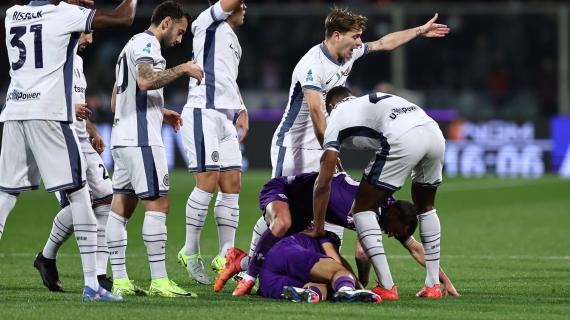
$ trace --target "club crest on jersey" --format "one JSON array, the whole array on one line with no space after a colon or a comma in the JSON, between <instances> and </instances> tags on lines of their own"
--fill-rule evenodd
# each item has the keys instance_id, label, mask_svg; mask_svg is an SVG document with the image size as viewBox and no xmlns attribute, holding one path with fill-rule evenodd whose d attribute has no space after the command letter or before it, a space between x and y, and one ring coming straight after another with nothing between
<instances>
[{"instance_id":1,"label":"club crest on jersey","mask_svg":"<svg viewBox=\"0 0 570 320\"><path fill-rule=\"evenodd\" d=\"M169 186L169 174L165 174L163 178L163 183L165 186Z\"/></svg>"},{"instance_id":2,"label":"club crest on jersey","mask_svg":"<svg viewBox=\"0 0 570 320\"><path fill-rule=\"evenodd\" d=\"M142 51L148 54L150 54L151 50L151 43L148 43Z\"/></svg>"},{"instance_id":3,"label":"club crest on jersey","mask_svg":"<svg viewBox=\"0 0 570 320\"><path fill-rule=\"evenodd\" d=\"M313 74L312 69L309 69L309 71L307 73L306 81L314 81L314 79L312 75Z\"/></svg>"},{"instance_id":4,"label":"club crest on jersey","mask_svg":"<svg viewBox=\"0 0 570 320\"><path fill-rule=\"evenodd\" d=\"M219 160L219 155L218 151L213 151L211 157L213 162L218 162Z\"/></svg>"}]
</instances>

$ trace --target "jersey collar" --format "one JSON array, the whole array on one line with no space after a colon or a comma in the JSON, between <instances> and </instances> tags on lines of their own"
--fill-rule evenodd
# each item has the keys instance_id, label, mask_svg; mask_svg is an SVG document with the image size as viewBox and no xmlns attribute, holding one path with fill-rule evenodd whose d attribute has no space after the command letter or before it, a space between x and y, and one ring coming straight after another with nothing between
<instances>
[{"instance_id":1,"label":"jersey collar","mask_svg":"<svg viewBox=\"0 0 570 320\"><path fill-rule=\"evenodd\" d=\"M46 0L33 0L35 1L30 1L29 6L42 6L51 4L50 1Z\"/></svg>"},{"instance_id":2,"label":"jersey collar","mask_svg":"<svg viewBox=\"0 0 570 320\"><path fill-rule=\"evenodd\" d=\"M332 56L324 44L324 42L323 41L320 45L320 47L325 56L333 63L339 66L341 66L343 63L344 65L344 61L340 62L332 57Z\"/></svg>"}]
</instances>

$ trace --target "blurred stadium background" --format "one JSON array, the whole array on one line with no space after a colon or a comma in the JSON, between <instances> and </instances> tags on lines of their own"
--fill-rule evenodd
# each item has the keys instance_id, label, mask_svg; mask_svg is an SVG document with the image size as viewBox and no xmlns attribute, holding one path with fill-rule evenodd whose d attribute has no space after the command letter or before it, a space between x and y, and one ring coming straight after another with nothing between
<instances>
[{"instance_id":1,"label":"blurred stadium background","mask_svg":"<svg viewBox=\"0 0 570 320\"><path fill-rule=\"evenodd\" d=\"M248 4L246 24L237 31L244 51L241 61L239 83L250 114L250 133L243 146L245 171L240 205L242 213L236 241L238 246L248 249L252 226L258 218L257 197L259 188L270 176L269 150L271 138L286 105L292 70L302 55L324 37L324 18L332 5L346 6L369 17L369 23L362 40L371 41L390 32L423 24L437 11L440 15L439 21L452 27L451 35L443 39L418 39L395 51L367 57L355 64L348 83L358 94L378 90L403 96L425 108L438 122L447 138L445 180L438 197L438 205L444 233L442 263L465 298L446 300L441 304L413 299L413 293L420 288L424 273L394 241L385 241L392 269L400 287L401 301L395 304L383 303L381 316L405 319L413 318L464 319L495 318L515 319L546 318L567 319L570 303L570 261L567 236L570 204L570 164L570 5L569 1L419 1L403 0L302 1L252 0ZM75 243L66 244L59 259L64 284L72 293L51 296L43 287L31 263L47 237L58 204L53 197L42 191L23 195L9 219L0 247L0 318L59 318L61 313L68 317L101 318L76 304L81 287L81 271ZM180 137L165 126L163 134L172 171L171 210L169 221L168 270L175 280L201 295L199 301L189 302L132 298L129 307L107 306L98 309L123 317L152 318L170 316L188 316L188 304L193 306L192 315L199 318L233 318L237 311L248 310L251 318L264 318L270 311L273 318L302 317L308 319L369 317L373 309L363 306L288 306L276 303L259 304L256 298L237 300L228 295L233 286L221 295L214 295L208 287L190 285L182 268L176 266L175 257L184 238L184 204L194 182L184 170L184 154ZM152 10L158 0L140 0L134 27L127 30L95 32L95 44L84 52L85 70L88 81L88 103L94 110L94 121L105 138L109 139L112 120L110 98L117 55L131 36L147 28ZM143 285L148 284L148 269L140 232L143 217L139 213L129 224L129 274ZM164 90L168 107L179 111L186 100L188 80L179 80ZM181 46L164 52L169 67L192 58L192 42L189 33ZM202 255L212 259L218 246L215 226L211 215L203 232ZM343 155L343 162L357 178L369 157L358 153ZM0 102L4 99L10 79L5 47L0 52ZM206 0L183 1L194 17L206 8ZM116 0L96 0L98 8L116 5ZM0 12L19 0L4 0L0 5ZM342 253L353 256L353 245L345 245ZM409 199L409 188L405 187L397 196ZM108 150L102 155L111 169L112 160ZM348 243L354 243L354 233L346 233ZM2 23L0 35L6 34Z\"/></svg>"},{"instance_id":2,"label":"blurred stadium background","mask_svg":"<svg viewBox=\"0 0 570 320\"><path fill-rule=\"evenodd\" d=\"M324 39L323 19L332 5L347 6L368 16L368 27L363 36L363 41L371 41L390 32L422 24L438 11L440 15L439 21L452 27L452 33L447 38L435 40L418 39L393 52L370 56L355 64L348 84L359 94L376 90L395 93L405 97L425 108L440 124L448 139L445 174L474 177L490 174L507 177L539 177L550 171L570 177L570 157L567 152L570 139L570 69L570 4L566 1L401 1L379 0L333 1L268 1L248 1L247 23L237 31L244 51L238 80L249 111L252 131L243 147L247 166L254 168L270 168L269 147L272 134L280 119L287 101L291 74L296 63L309 48ZM104 136L109 136L112 117L110 110L110 94L114 81L114 66L119 52L129 38L147 27L155 0L141 0L133 28L119 32L113 30L96 32L94 45L85 51L85 72L88 79L88 103L95 111L94 119ZM168 107L179 111L187 99L187 80L181 79L164 90ZM192 36L187 34L182 46L163 52L170 66L192 58ZM167 127L165 134L172 166L184 167L180 136L174 136ZM6 52L3 47L0 56L0 92L0 99L4 99L9 82ZM183 1L195 17L207 5L205 1ZM343 160L348 167L361 167L356 155ZM112 6L115 0L97 0L97 7ZM108 151L104 156L108 166L112 160ZM12 4L22 1L8 0Z\"/></svg>"}]
</instances>

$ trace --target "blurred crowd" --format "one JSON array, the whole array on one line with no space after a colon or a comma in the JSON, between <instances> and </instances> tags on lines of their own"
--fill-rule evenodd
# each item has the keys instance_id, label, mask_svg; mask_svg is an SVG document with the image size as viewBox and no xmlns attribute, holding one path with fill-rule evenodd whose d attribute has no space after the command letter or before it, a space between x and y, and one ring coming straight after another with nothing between
<instances>
[{"instance_id":1,"label":"blurred crowd","mask_svg":"<svg viewBox=\"0 0 570 320\"><path fill-rule=\"evenodd\" d=\"M453 30L449 37L442 39L418 39L405 46L405 61L404 88L392 88L387 84L393 80L391 52L370 56L355 64L350 84L358 93L381 89L401 93L426 108L454 109L466 118L523 118L552 115L557 112L558 68L558 22L556 14L502 14L484 15L459 12L452 15L440 15L439 22L448 24ZM253 10L248 15L246 25L237 31L243 50L238 82L249 108L284 108L287 100L291 74L296 63L309 48L324 40L324 16L305 14L301 16L264 13L260 15ZM101 31L94 34L95 43L83 53L88 84L89 102L92 108L102 110L97 113L101 120L110 121L112 116L107 112L114 79L114 70L118 53L131 36L146 29L150 18L139 15L131 29L125 32ZM387 33L395 31L387 4L414 3L419 1L361 0L340 1L298 0L281 1L273 0L253 0L245 2L252 7L259 3L292 6L298 3L346 4L358 12L358 4L380 3L376 12L365 12L369 19L368 26L362 37L364 41L372 41ZM168 106L179 107L186 103L187 81L179 80L165 90ZM170 66L192 58L191 34L180 47L165 51L164 56ZM404 14L404 27L413 27L425 23L442 3L455 1L420 1L434 4L433 12L422 14ZM0 54L0 74L0 98L4 97L9 81L9 65L4 46ZM475 1L494 3L539 3L543 1ZM96 4L117 4L118 0L97 0ZM142 4L154 5L156 0L138 0ZM188 1L183 2L196 6L207 1ZM191 13L195 17L200 10L194 9ZM0 34L6 35L1 24ZM22 1L8 0L13 3Z\"/></svg>"}]
</instances>

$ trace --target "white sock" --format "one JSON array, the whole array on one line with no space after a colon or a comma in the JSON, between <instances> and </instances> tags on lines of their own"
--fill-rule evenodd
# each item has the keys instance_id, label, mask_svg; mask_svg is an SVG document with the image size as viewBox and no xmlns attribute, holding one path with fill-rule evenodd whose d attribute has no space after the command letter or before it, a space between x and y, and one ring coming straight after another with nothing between
<instances>
[{"instance_id":1,"label":"white sock","mask_svg":"<svg viewBox=\"0 0 570 320\"><path fill-rule=\"evenodd\" d=\"M64 208L60 210L53 220L51 232L42 252L42 254L45 258L52 259L56 259L57 254L60 247L70 236L73 232L73 216L71 206L68 205Z\"/></svg>"},{"instance_id":2,"label":"white sock","mask_svg":"<svg viewBox=\"0 0 570 320\"><path fill-rule=\"evenodd\" d=\"M263 216L261 216L257 221L254 227L250 244L250 248L248 256L250 257L253 256L255 250L257 246L259 240L262 234L269 228ZM243 270L247 270L247 266L246 268Z\"/></svg>"},{"instance_id":3,"label":"white sock","mask_svg":"<svg viewBox=\"0 0 570 320\"><path fill-rule=\"evenodd\" d=\"M11 194L10 194L0 191L0 238L1 240L4 229L5 224L8 216L14 207L16 203L17 197Z\"/></svg>"},{"instance_id":4,"label":"white sock","mask_svg":"<svg viewBox=\"0 0 570 320\"><path fill-rule=\"evenodd\" d=\"M126 230L127 219L111 211L110 211L106 229L106 236L109 253L109 258L113 274L113 279L127 279L128 277L126 266L127 231Z\"/></svg>"},{"instance_id":5,"label":"white sock","mask_svg":"<svg viewBox=\"0 0 570 320\"><path fill-rule=\"evenodd\" d=\"M218 192L215 204L214 213L218 231L220 252L219 253L220 257L225 257L228 250L235 246L235 235L239 221L239 193L233 194Z\"/></svg>"},{"instance_id":6,"label":"white sock","mask_svg":"<svg viewBox=\"0 0 570 320\"><path fill-rule=\"evenodd\" d=\"M143 240L147 249L148 261L149 261L151 276L152 279L158 279L167 278L167 275L165 263L165 247L167 239L166 214L161 212L151 211L146 211L142 231Z\"/></svg>"},{"instance_id":7,"label":"white sock","mask_svg":"<svg viewBox=\"0 0 570 320\"><path fill-rule=\"evenodd\" d=\"M386 289L391 289L394 285L383 246L382 239L382 233L374 211L365 211L357 213L353 216L358 237L360 240L364 250L368 256L373 265L380 285Z\"/></svg>"},{"instance_id":8,"label":"white sock","mask_svg":"<svg viewBox=\"0 0 570 320\"><path fill-rule=\"evenodd\" d=\"M99 290L99 284L97 280L96 267L97 235L97 222L91 206L91 201L89 192L86 186L68 195L73 219L73 228L81 257L84 275L85 285L97 291Z\"/></svg>"},{"instance_id":9,"label":"white sock","mask_svg":"<svg viewBox=\"0 0 570 320\"><path fill-rule=\"evenodd\" d=\"M105 232L110 210L111 206L110 204L104 204L106 205L101 205L93 209L96 217L97 223L97 252L96 256L97 270L97 275L105 275L107 272L107 266L109 258L109 252L107 244L106 233Z\"/></svg>"},{"instance_id":10,"label":"white sock","mask_svg":"<svg viewBox=\"0 0 570 320\"><path fill-rule=\"evenodd\" d=\"M435 209L432 210L419 215L418 214L420 237L423 245L426 264L426 279L425 283L428 287L432 287L436 284L439 284L440 247L441 228L439 219Z\"/></svg>"},{"instance_id":11,"label":"white sock","mask_svg":"<svg viewBox=\"0 0 570 320\"><path fill-rule=\"evenodd\" d=\"M206 192L196 187L195 187L189 197L187 202L186 211L186 231L185 254L189 256L200 252L200 234L205 222L208 211L208 207L213 195L214 194Z\"/></svg>"}]
</instances>

